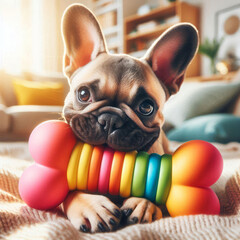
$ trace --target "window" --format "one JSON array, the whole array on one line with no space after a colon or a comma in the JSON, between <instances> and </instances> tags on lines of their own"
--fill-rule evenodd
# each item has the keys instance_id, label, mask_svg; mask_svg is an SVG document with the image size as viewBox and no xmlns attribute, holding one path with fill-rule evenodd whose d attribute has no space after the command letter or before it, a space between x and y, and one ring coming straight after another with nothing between
<instances>
[{"instance_id":1,"label":"window","mask_svg":"<svg viewBox=\"0 0 240 240\"><path fill-rule=\"evenodd\" d=\"M62 41L60 31L60 23L61 15L59 9L59 0L0 0L0 70L2 69L10 73L14 73L29 72L45 74L56 72L61 72L62 68L61 64L63 51Z\"/></svg>"}]
</instances>

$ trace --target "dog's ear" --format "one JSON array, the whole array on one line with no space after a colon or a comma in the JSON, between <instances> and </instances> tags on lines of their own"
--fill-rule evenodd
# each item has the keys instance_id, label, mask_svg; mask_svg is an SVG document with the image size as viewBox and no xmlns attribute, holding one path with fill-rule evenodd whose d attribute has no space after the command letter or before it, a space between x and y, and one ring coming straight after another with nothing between
<instances>
[{"instance_id":1,"label":"dog's ear","mask_svg":"<svg viewBox=\"0 0 240 240\"><path fill-rule=\"evenodd\" d=\"M152 45L149 49L144 57L144 59L148 62L158 79L164 83L168 90L170 95L176 93L179 89L183 81L185 72L188 65L190 63L196 52L198 47L198 33L196 29L193 25L186 23L181 23L175 25L168 30L159 37Z\"/></svg>"},{"instance_id":2,"label":"dog's ear","mask_svg":"<svg viewBox=\"0 0 240 240\"><path fill-rule=\"evenodd\" d=\"M62 26L62 35L64 43L65 52L63 62L64 72L69 78L75 70L85 65L98 56L101 52L107 52L105 41L100 27L98 22L92 12L84 6L80 4L73 4L65 10L64 15L63 13L61 28Z\"/></svg>"}]
</instances>

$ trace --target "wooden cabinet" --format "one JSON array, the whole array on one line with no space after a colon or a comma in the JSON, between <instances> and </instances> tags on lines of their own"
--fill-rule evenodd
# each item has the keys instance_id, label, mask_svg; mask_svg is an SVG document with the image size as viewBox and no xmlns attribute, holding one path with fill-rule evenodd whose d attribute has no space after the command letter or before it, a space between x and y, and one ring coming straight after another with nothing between
<instances>
[{"instance_id":1,"label":"wooden cabinet","mask_svg":"<svg viewBox=\"0 0 240 240\"><path fill-rule=\"evenodd\" d=\"M144 15L137 15L131 16L126 18L124 22L124 52L128 54L132 55L136 57L142 57L146 51L147 48L152 44L154 40L158 37L167 29L171 26L176 23L183 22L189 22L196 26L197 29L199 29L199 25L200 17L199 8L184 2L176 1L177 2L169 3L168 5L157 8ZM200 58L198 53L188 68L187 72L187 76L200 76Z\"/></svg>"},{"instance_id":2,"label":"wooden cabinet","mask_svg":"<svg viewBox=\"0 0 240 240\"><path fill-rule=\"evenodd\" d=\"M130 0L92 0L91 8L99 21L103 31L110 52L115 53L123 53L123 29L124 23L123 21L124 17L131 15L136 12L138 8L142 5L146 3L146 0L128 1Z\"/></svg>"},{"instance_id":3,"label":"wooden cabinet","mask_svg":"<svg viewBox=\"0 0 240 240\"><path fill-rule=\"evenodd\" d=\"M237 76L237 72L235 71L231 72L230 72L224 75L218 74L207 76L198 76L185 78L184 82L185 81L194 82L203 82L212 81L210 82L215 81L227 81L229 82L234 81L235 76Z\"/></svg>"}]
</instances>

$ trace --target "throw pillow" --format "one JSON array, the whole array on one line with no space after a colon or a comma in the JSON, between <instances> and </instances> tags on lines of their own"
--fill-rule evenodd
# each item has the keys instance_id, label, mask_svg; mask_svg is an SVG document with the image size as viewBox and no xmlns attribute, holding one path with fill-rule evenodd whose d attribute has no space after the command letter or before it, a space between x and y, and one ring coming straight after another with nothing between
<instances>
[{"instance_id":1,"label":"throw pillow","mask_svg":"<svg viewBox=\"0 0 240 240\"><path fill-rule=\"evenodd\" d=\"M208 114L210 115L201 116L185 121L182 126L175 129L168 131L167 135L170 140L183 142L197 139L212 142L226 143L234 141L236 142L240 142L240 117L229 114Z\"/></svg>"},{"instance_id":2,"label":"throw pillow","mask_svg":"<svg viewBox=\"0 0 240 240\"><path fill-rule=\"evenodd\" d=\"M17 80L13 80L13 85L14 89L17 99L18 104L21 105L58 105L62 106L64 102L64 90L63 85L62 83L50 82L44 82L30 81L19 79L15 79Z\"/></svg>"}]
</instances>

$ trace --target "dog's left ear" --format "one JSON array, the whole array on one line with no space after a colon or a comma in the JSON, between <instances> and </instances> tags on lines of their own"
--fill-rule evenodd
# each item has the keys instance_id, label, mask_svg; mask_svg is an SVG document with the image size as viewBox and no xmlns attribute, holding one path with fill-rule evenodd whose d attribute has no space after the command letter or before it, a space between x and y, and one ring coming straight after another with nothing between
<instances>
[{"instance_id":1,"label":"dog's left ear","mask_svg":"<svg viewBox=\"0 0 240 240\"><path fill-rule=\"evenodd\" d=\"M65 51L64 56L63 70L68 77L70 77L74 71L80 67L82 67L97 57L100 53L107 52L104 36L103 35L99 24L93 13L87 8L81 4L71 4L65 11L63 15L62 22L62 36L63 38Z\"/></svg>"},{"instance_id":2,"label":"dog's left ear","mask_svg":"<svg viewBox=\"0 0 240 240\"><path fill-rule=\"evenodd\" d=\"M196 29L193 25L186 23L181 23L174 26L160 36L153 44L147 52L144 58L149 64L157 77L160 81L164 83L168 90L170 95L176 93L179 89L183 81L185 72L188 65L190 63L196 52L198 47L198 33Z\"/></svg>"}]
</instances>

